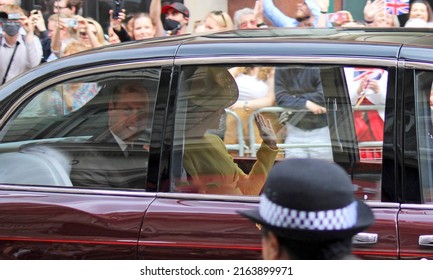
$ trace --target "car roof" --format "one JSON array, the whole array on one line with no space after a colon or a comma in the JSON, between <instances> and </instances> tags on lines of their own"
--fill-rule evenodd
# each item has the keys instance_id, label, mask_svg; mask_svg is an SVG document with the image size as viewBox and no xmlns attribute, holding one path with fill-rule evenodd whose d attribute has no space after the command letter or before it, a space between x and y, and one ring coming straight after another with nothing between
<instances>
[{"instance_id":1,"label":"car roof","mask_svg":"<svg viewBox=\"0 0 433 280\"><path fill-rule=\"evenodd\" d=\"M270 28L264 29L236 30L211 34L201 37L226 39L231 38L235 38L247 40L249 38L250 40L263 38L273 39L280 38L296 40L312 40L326 42L336 41L343 42L376 42L398 44L422 45L426 47L433 46L433 29L429 28L357 28L334 28L330 29L324 28Z\"/></svg>"},{"instance_id":2,"label":"car roof","mask_svg":"<svg viewBox=\"0 0 433 280\"><path fill-rule=\"evenodd\" d=\"M124 47L133 48L140 48L163 44L170 45L200 45L206 43L231 42L229 41L251 43L256 42L311 41L319 43L342 43L346 42L363 44L364 43L379 43L393 45L406 45L422 47L433 47L433 28L368 28L352 27L350 28L276 28L254 29L239 29L221 32L209 32L174 36L160 37L139 41L128 42L104 47L88 51L89 52L114 48Z\"/></svg>"},{"instance_id":3,"label":"car roof","mask_svg":"<svg viewBox=\"0 0 433 280\"><path fill-rule=\"evenodd\" d=\"M220 63L226 63L230 55L234 58L260 56L278 56L303 57L307 56L316 57L342 55L360 60L371 57L395 60L402 56L401 50L403 46L413 47L411 51L403 52L404 58L410 60L412 56L419 60L432 60L433 54L433 30L426 28L335 28L331 29L321 28L265 28L267 29L236 30L221 32L211 32L196 34L160 37L105 46L76 54L51 62L42 64L24 74L25 78L16 83L13 82L2 87L0 98L9 95L18 89L25 90L28 83L38 79L48 79L64 72L105 64L117 65L126 61L130 63L141 62L148 60L158 61L163 65L170 65L183 59L194 59L198 62L204 63L209 60L202 59L211 56L216 58L227 57ZM431 49L431 52L420 52L419 48ZM309 47L305 48L307 42Z\"/></svg>"}]
</instances>

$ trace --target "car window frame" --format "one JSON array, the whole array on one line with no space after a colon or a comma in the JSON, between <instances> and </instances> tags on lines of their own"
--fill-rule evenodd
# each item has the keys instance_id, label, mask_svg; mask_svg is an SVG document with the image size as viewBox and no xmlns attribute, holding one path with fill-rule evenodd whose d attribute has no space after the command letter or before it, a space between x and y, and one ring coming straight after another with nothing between
<instances>
[{"instance_id":1,"label":"car window frame","mask_svg":"<svg viewBox=\"0 0 433 280\"><path fill-rule=\"evenodd\" d=\"M155 108L155 115L164 116L166 115L167 106L158 106L157 103L167 99L163 96L160 96L159 91L162 84L161 82L162 76L166 80L170 78L172 59L162 59L160 60L151 60L136 62L127 62L119 64L115 64L108 65L104 64L75 70L48 78L41 83L37 84L29 90L17 93L12 104L5 113L0 120L0 128L4 129L5 125L7 125L9 121L22 106L26 106L26 102L45 89L66 81L68 81L82 77L88 77L94 75L105 73L124 71L142 70L148 68L159 68L159 80L156 93ZM25 190L34 190L62 192L83 193L104 193L121 192L126 191L121 189L101 189L74 187L72 188L62 188L58 186L37 186L15 185L7 185L6 189L15 189L20 191ZM143 191L156 193L160 184L149 184L149 178L159 178L159 162L160 158L154 156L160 153L161 146L160 143L155 143L155 139L160 142L161 138L157 139L152 133L152 145L150 147L149 160L158 161L154 170L155 174L149 177L150 172L148 168L147 184L151 187L145 189L135 189L129 191L141 193ZM159 121L159 126L163 127L158 130L164 130L165 124L165 117ZM158 126L154 120L152 125L152 129ZM170 69L168 74L166 69ZM158 115L156 113L158 107Z\"/></svg>"},{"instance_id":2,"label":"car window frame","mask_svg":"<svg viewBox=\"0 0 433 280\"><path fill-rule=\"evenodd\" d=\"M244 56L222 55L217 57L175 57L175 64L179 69L183 66L194 65L233 65L233 61L237 61L237 64L270 64L274 65L297 64L304 64L314 66L319 65L350 66L386 68L391 69L388 79L388 91L391 92L396 88L391 86L395 81L395 74L397 70L397 59L393 57L367 58L361 60L357 57L347 56L348 57L334 56L330 55L318 58L317 56L284 56L280 55L276 56L270 55L266 56L262 55ZM187 194L181 193L171 193L168 186L160 191L159 196L164 197L176 197L178 194L181 197L188 197L196 199L217 199L215 200L225 199L231 201L254 201L257 199L244 196L234 196L197 194L191 193ZM393 108L394 105L386 104L386 108ZM175 125L172 119L169 125ZM395 202L391 198L386 202ZM380 203L380 201L371 201L374 203ZM386 169L393 169L393 166L388 168ZM393 194L396 191L390 190ZM394 100L393 96L390 100Z\"/></svg>"}]
</instances>

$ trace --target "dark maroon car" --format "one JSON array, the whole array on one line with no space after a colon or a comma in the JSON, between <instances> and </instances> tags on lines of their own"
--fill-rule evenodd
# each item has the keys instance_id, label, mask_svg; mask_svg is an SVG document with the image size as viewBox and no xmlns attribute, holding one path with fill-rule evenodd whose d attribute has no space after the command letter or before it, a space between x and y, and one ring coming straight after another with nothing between
<instances>
[{"instance_id":1,"label":"dark maroon car","mask_svg":"<svg viewBox=\"0 0 433 280\"><path fill-rule=\"evenodd\" d=\"M353 180L354 192L372 207L376 219L374 225L353 238L354 253L363 259L433 259L433 151L431 105L433 74L433 34L426 30L410 29L383 30L265 29L166 38L108 46L45 64L9 82L0 88L0 259L261 259L261 233L255 225L236 212L258 206L262 177L251 178L251 191L241 191L235 185L226 189L220 186L235 183L237 175L225 171L226 164L206 153L212 150L195 134L198 126L224 147L241 170L248 174L257 160L261 162L260 139L255 133L252 112L258 111L271 121L279 137L277 162L291 156L294 150L327 149L330 153L330 160L342 166ZM327 141L306 135L299 144L287 141L291 125L297 125L297 117L310 113L305 108L281 106L278 79L280 71L316 73L317 86L327 112L321 116L326 122ZM139 112L145 120L137 138L139 143L128 143L115 137L113 119L130 116ZM128 103L116 103L115 92L132 83L145 88L145 106L137 106L139 99ZM207 94L203 102L228 105L224 107L199 104L207 111L196 112L190 109L198 94ZM195 154L207 155L207 159L195 163L206 173L191 169L191 158L186 158L192 143ZM213 127L200 124L203 114L215 114ZM136 127L124 124L120 129L135 131ZM230 106L233 97L238 98L235 106ZM219 167L218 175L211 170Z\"/></svg>"}]
</instances>

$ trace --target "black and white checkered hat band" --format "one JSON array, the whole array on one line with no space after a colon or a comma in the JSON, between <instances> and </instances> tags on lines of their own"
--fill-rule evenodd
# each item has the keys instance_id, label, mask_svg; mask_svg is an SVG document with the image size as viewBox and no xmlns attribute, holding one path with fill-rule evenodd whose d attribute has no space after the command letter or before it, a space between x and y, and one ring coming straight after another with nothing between
<instances>
[{"instance_id":1,"label":"black and white checkered hat band","mask_svg":"<svg viewBox=\"0 0 433 280\"><path fill-rule=\"evenodd\" d=\"M357 221L357 202L355 201L349 205L343 208L331 210L317 211L319 212L309 211L302 211L283 207L272 202L263 193L260 199L259 210L260 216L271 225L277 227L290 229L313 230L327 231L330 230L341 230L353 227Z\"/></svg>"}]
</instances>

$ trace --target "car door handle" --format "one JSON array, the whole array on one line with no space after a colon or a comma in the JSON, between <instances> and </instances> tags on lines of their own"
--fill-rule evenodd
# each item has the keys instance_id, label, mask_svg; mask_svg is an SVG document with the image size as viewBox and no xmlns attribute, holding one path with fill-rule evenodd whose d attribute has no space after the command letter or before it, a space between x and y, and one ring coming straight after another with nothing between
<instances>
[{"instance_id":1,"label":"car door handle","mask_svg":"<svg viewBox=\"0 0 433 280\"><path fill-rule=\"evenodd\" d=\"M433 246L433 235L420 235L419 238L419 245L424 246Z\"/></svg>"},{"instance_id":2,"label":"car door handle","mask_svg":"<svg viewBox=\"0 0 433 280\"><path fill-rule=\"evenodd\" d=\"M355 244L376 244L378 239L378 234L374 233L366 233L362 232L357 234L352 238L352 243Z\"/></svg>"}]
</instances>

